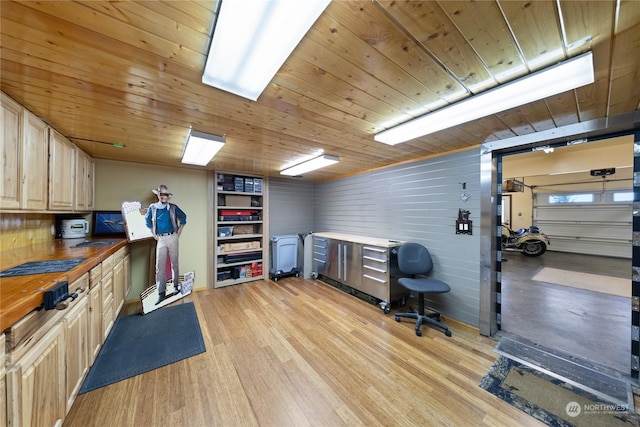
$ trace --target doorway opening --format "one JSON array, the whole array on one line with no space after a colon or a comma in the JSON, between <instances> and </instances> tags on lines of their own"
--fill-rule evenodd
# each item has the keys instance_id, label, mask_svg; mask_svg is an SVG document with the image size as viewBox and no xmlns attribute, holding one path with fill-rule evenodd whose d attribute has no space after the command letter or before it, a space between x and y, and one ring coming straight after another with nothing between
<instances>
[{"instance_id":1,"label":"doorway opening","mask_svg":"<svg viewBox=\"0 0 640 427\"><path fill-rule=\"evenodd\" d=\"M632 348L634 327L632 289L634 267L632 244L633 225L634 153L634 134L554 150L556 155L565 150L562 159L551 162L550 154L525 150L493 154L494 162L493 190L501 204L494 208L496 225L503 221L503 214L513 229L535 225L550 237L551 245L546 253L539 257L525 257L516 252L500 251L498 238L493 239L495 251L493 280L495 328L490 335L505 333L517 335L544 346L555 348L612 368L625 375L637 378L637 348ZM502 182L517 175L525 184L524 192L503 193ZM584 279L585 275L610 282L600 289L588 289L571 284ZM624 296L616 295L612 289L617 284L623 288ZM601 169L615 169L615 173L599 175ZM624 152L621 161L613 151L619 148Z\"/></svg>"}]
</instances>

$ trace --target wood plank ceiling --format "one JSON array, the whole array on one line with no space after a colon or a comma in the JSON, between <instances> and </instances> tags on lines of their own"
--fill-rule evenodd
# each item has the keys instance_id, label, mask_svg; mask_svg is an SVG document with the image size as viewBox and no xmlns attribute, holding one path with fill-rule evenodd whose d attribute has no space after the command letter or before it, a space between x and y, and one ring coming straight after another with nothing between
<instances>
[{"instance_id":1,"label":"wood plank ceiling","mask_svg":"<svg viewBox=\"0 0 640 427\"><path fill-rule=\"evenodd\" d=\"M256 103L202 84L201 77L217 1L1 1L1 23L0 79L1 89L97 158L182 167L180 160L188 128L226 136L228 143L206 168L278 175L281 168L319 151L340 157L340 164L305 175L304 180L320 181L395 163L584 121L631 112L640 108L640 1L470 1L333 0L266 89ZM597 81L590 85L392 147L373 141L374 134L393 123L401 122L589 50L593 50Z\"/></svg>"}]
</instances>

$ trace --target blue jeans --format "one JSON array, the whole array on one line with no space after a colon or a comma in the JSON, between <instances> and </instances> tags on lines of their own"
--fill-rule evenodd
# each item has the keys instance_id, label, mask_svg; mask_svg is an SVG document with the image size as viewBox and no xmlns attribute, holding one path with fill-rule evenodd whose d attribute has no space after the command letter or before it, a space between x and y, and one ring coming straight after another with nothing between
<instances>
[{"instance_id":1,"label":"blue jeans","mask_svg":"<svg viewBox=\"0 0 640 427\"><path fill-rule=\"evenodd\" d=\"M158 236L156 251L156 283L159 293L165 293L167 279L166 271L167 255L170 259L173 274L173 282L175 287L179 282L179 237L178 233L165 236Z\"/></svg>"}]
</instances>

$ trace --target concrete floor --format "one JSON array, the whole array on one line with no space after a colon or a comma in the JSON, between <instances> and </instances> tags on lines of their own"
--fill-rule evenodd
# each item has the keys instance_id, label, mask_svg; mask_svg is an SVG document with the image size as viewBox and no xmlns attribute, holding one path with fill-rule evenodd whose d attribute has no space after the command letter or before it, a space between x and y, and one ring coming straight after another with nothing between
<instances>
[{"instance_id":1,"label":"concrete floor","mask_svg":"<svg viewBox=\"0 0 640 427\"><path fill-rule=\"evenodd\" d=\"M533 282L532 278L544 267L548 267L624 278L628 278L631 287L632 264L630 259L625 259L553 252L548 252L537 258L525 257L518 253L508 252L503 254L506 261L502 265L502 331L521 336L538 344L564 351L616 370L625 375L630 374L631 344L631 299L541 282Z\"/></svg>"}]
</instances>

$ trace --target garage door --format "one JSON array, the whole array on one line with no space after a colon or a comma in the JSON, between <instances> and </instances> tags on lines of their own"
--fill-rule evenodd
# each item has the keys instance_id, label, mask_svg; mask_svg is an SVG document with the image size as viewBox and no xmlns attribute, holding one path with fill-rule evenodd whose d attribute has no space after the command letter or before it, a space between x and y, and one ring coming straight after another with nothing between
<instances>
[{"instance_id":1,"label":"garage door","mask_svg":"<svg viewBox=\"0 0 640 427\"><path fill-rule=\"evenodd\" d=\"M627 258L631 258L632 218L632 205L633 195L632 191L619 191L584 192L580 193L570 192L539 193L534 195L534 222L551 240L550 250L557 251Z\"/></svg>"}]
</instances>

